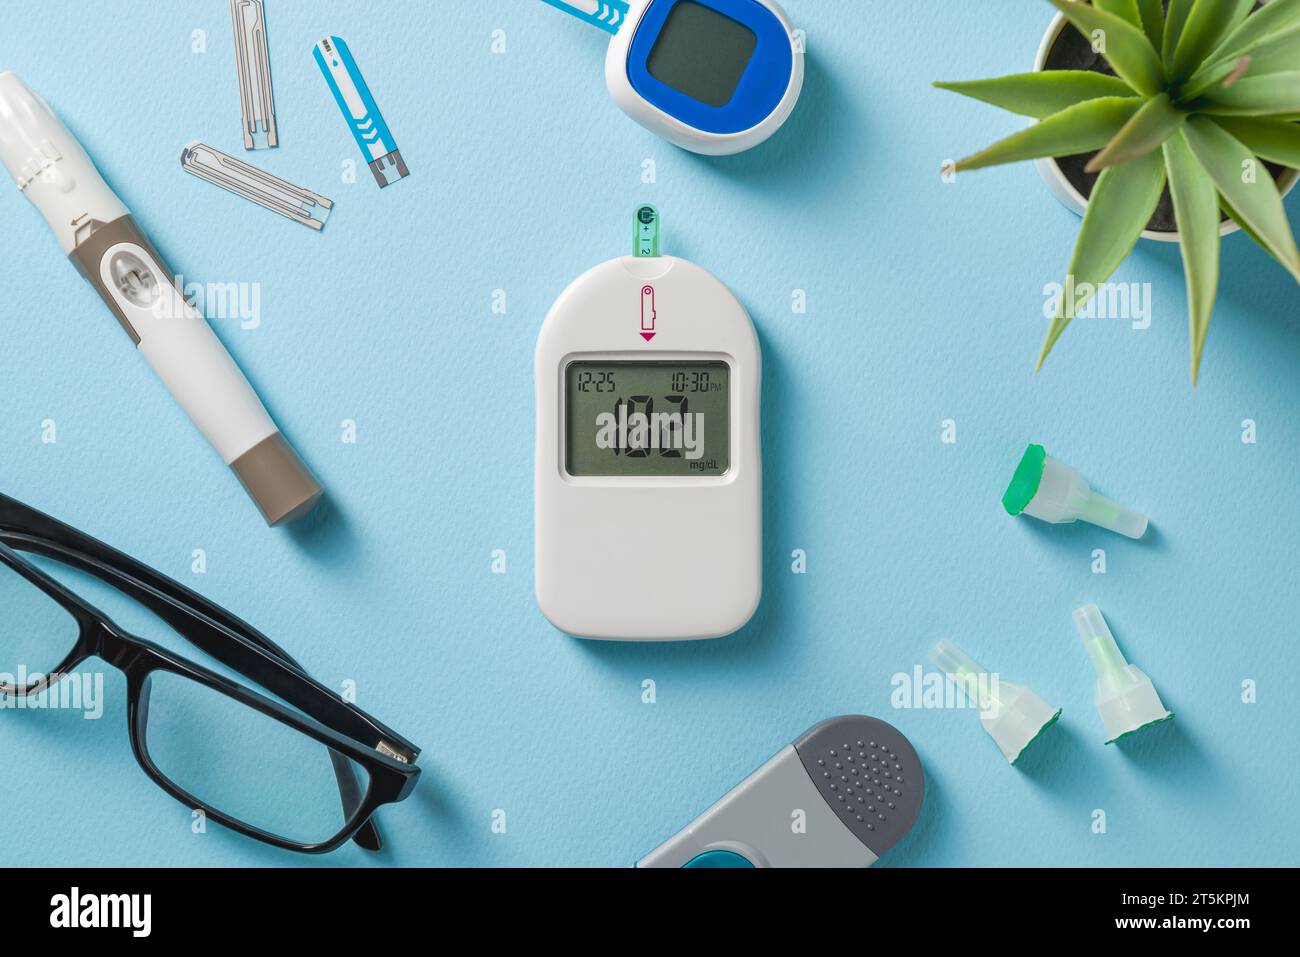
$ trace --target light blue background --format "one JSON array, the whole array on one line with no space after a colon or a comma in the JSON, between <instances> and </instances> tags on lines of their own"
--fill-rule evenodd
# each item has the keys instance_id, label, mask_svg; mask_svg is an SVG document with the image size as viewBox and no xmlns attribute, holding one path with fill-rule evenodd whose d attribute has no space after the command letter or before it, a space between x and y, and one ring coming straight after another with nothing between
<instances>
[{"instance_id":1,"label":"light blue background","mask_svg":"<svg viewBox=\"0 0 1300 957\"><path fill-rule=\"evenodd\" d=\"M192 137L241 154L228 9L223 0L148 5L53 0L0 34L0 69L14 69L63 115L166 256L189 280L262 283L262 328L217 327L283 427L331 490L330 506L296 529L270 531L57 248L43 221L15 190L2 200L0 488L190 583L284 643L328 686L357 681L361 705L424 746L422 787L409 802L380 815L389 850L375 857L348 846L328 864L627 865L663 841L775 751L823 717L858 711L889 719L914 741L927 768L927 806L911 837L885 860L908 865L1294 865L1298 855L1295 693L1300 372L1300 291L1243 236L1225 242L1223 286L1198 391L1189 388L1183 283L1177 249L1144 243L1116 278L1153 284L1154 324L1145 332L1118 321L1077 321L1037 377L1044 284L1061 280L1078 224L1025 165L940 181L940 165L1023 125L1021 120L929 88L929 82L1028 69L1051 8L1023 0L882 4L789 0L810 47L806 93L780 138L738 159L702 159L667 146L623 117L603 90L604 35L538 2L267 2L281 149L248 158L338 202L320 236L181 173L178 152ZM764 347L766 594L758 616L740 635L710 643L651 646L586 643L554 632L532 597L532 350L548 305L579 272L630 249L630 217L637 202L656 202L666 219L665 249L715 271L750 308ZM221 831L191 835L189 812L149 783L128 754L121 679L112 673L104 721L67 713L2 713L1 860L29 864L281 865L306 861ZM1062 723L1017 770L1007 766L970 711L892 709L890 676L911 670L942 637L1066 709ZM1050 527L1004 516L998 499L1027 440L1076 465L1107 493L1152 515L1155 532L1138 544L1084 526ZM1069 612L1089 599L1100 603L1129 657L1148 671L1179 720L1122 747L1103 747L1090 671ZM381 193L363 166L354 185L339 182L356 149L309 52L326 32L347 38L413 173ZM124 625L164 639L142 615L103 597ZM807 550L808 574L790 574L791 550ZM1107 549L1108 574L1091 574L1092 549ZM1259 681L1259 704L1241 703L1243 680ZM491 313L492 290L508 291L508 315ZM191 550L207 552L207 575L190 574ZM492 550L508 552L508 575L491 574ZM1241 443L1242 420L1258 422L1258 445ZM342 420L358 422L358 444L340 442ZM642 679L657 682L658 704L641 704ZM507 811L508 834L490 832L492 810ZM58 422L57 444L40 443L44 419ZM807 290L808 314L792 314L794 289ZM957 420L958 443L939 441L946 418ZM1107 834L1090 832L1094 809L1107 812ZM194 29L207 31L207 53L190 52ZM644 161L657 163L657 184L641 183Z\"/></svg>"}]
</instances>

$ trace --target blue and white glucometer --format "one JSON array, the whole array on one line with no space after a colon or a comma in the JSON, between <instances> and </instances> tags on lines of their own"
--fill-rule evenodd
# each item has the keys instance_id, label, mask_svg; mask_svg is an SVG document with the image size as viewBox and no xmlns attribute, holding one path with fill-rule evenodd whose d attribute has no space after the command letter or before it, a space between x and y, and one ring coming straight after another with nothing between
<instances>
[{"instance_id":1,"label":"blue and white glucometer","mask_svg":"<svg viewBox=\"0 0 1300 957\"><path fill-rule=\"evenodd\" d=\"M804 48L787 16L774 0L545 0L613 34L606 60L606 83L615 101L633 120L677 145L701 154L724 155L737 153L762 143L781 127L797 104L804 80Z\"/></svg>"}]
</instances>

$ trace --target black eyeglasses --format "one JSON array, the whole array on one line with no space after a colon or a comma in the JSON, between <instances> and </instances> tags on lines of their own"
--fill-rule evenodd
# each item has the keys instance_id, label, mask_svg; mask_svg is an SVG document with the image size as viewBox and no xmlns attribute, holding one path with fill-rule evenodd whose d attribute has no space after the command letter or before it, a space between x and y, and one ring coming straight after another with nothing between
<instances>
[{"instance_id":1,"label":"black eyeglasses","mask_svg":"<svg viewBox=\"0 0 1300 957\"><path fill-rule=\"evenodd\" d=\"M246 623L182 585L80 532L0 493L0 696L55 695L57 683L93 656L124 672L128 690L128 729L135 758L152 780L184 805L237 832L278 847L312 854L334 850L350 839L367 850L379 851L382 841L372 818L379 807L406 799L419 778L417 747L315 681L284 651ZM128 633L18 552L30 553L94 576L142 605L202 651L276 697L277 701Z\"/></svg>"}]
</instances>

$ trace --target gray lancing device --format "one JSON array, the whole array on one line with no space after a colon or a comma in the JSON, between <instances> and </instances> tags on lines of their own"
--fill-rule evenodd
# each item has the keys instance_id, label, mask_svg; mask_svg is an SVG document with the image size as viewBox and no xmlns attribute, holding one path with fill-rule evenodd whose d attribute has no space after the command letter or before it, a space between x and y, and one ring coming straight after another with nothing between
<instances>
[{"instance_id":1,"label":"gray lancing device","mask_svg":"<svg viewBox=\"0 0 1300 957\"><path fill-rule=\"evenodd\" d=\"M868 867L902 839L916 821L924 798L924 775L916 750L896 728L875 718L853 715L827 719L787 746L685 828L637 863L637 867L682 867L710 850L739 854L756 867ZM795 826L797 810L805 812L802 834Z\"/></svg>"}]
</instances>

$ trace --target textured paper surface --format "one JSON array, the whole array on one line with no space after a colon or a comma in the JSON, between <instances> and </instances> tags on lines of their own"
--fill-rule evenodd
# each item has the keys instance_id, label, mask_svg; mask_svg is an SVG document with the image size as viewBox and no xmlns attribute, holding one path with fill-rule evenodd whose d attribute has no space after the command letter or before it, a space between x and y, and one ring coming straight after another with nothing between
<instances>
[{"instance_id":1,"label":"textured paper surface","mask_svg":"<svg viewBox=\"0 0 1300 957\"><path fill-rule=\"evenodd\" d=\"M1197 392L1188 387L1185 297L1177 248L1143 244L1116 280L1152 283L1153 325L1077 320L1036 378L1045 283L1061 282L1078 225L1025 165L941 181L940 166L1024 122L928 85L1028 69L1051 9L1017 0L892 5L790 0L788 10L809 35L808 88L780 137L743 157L712 161L677 151L625 119L603 90L604 36L538 2L406 3L399 16L362 3L267 2L267 23L282 146L251 161L337 200L333 218L319 237L181 173L179 149L195 137L238 154L240 117L227 8L221 3L161 4L144 17L126 2L52 2L0 36L0 68L15 70L63 115L175 269L192 281L261 283L261 328L216 327L331 495L329 510L290 531L270 531L15 190L0 202L7 252L0 260L0 487L201 589L287 646L331 688L355 681L360 704L425 747L420 792L381 817L388 863L627 865L656 846L807 727L832 714L863 711L895 724L913 741L928 771L927 805L914 833L881 864L1279 865L1297 861L1297 726L1291 706L1300 585L1296 553L1300 325L1294 281L1241 235L1225 241L1223 287ZM554 633L532 600L533 343L549 304L584 269L629 250L631 212L648 200L665 216L664 251L694 260L725 280L751 310L765 348L766 594L757 619L739 636L707 644L648 647L587 644ZM8 773L0 786L5 861L56 864L285 864L302 860L219 830L191 834L189 813L148 782L128 753L121 679L109 678L107 715L0 712ZM1021 769L1009 769L970 711L893 709L890 676L909 672L945 636L1065 711ZM998 499L1029 440L1080 469L1106 494L1152 515L1154 533L1138 544L1083 526L1052 528L1006 517ZM1092 673L1069 613L1088 600L1100 604L1126 654L1149 673L1178 721L1109 749L1091 702ZM381 193L366 168L339 182L357 150L311 58L312 43L331 32L347 38L413 172ZM164 639L164 631L105 597L124 625ZM807 575L790 574L793 550L807 550ZM1092 549L1106 549L1107 575L1091 573ZM1258 681L1258 704L1242 704L1242 681ZM372 863L350 846L329 863ZM1241 442L1244 419L1258 423L1258 444ZM207 53L191 53L193 30L206 30ZM957 443L941 443L943 420L956 420ZM207 574L191 574L194 549L206 552ZM493 550L506 551L506 575L492 574ZM57 443L41 444L44 420L57 423ZM340 441L344 420L357 422L356 444ZM507 314L493 314L493 290L506 291ZM657 704L642 704L643 680L655 681ZM807 291L807 314L791 311L796 289ZM506 834L492 833L493 811L505 810Z\"/></svg>"}]
</instances>

